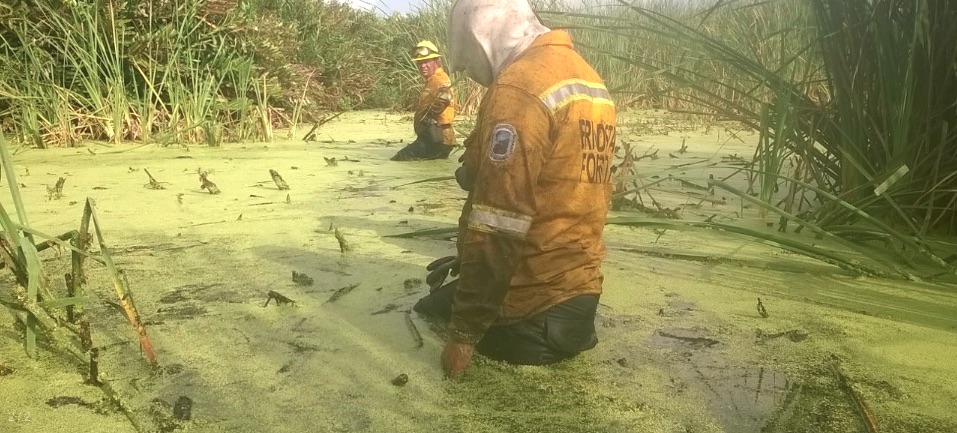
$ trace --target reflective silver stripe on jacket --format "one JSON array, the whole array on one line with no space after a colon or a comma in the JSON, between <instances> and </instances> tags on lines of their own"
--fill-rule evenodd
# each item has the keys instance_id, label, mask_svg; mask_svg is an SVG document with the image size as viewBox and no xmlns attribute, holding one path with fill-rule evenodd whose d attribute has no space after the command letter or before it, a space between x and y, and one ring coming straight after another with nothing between
<instances>
[{"instance_id":1,"label":"reflective silver stripe on jacket","mask_svg":"<svg viewBox=\"0 0 957 433\"><path fill-rule=\"evenodd\" d=\"M562 81L553 86L541 94L540 99L553 113L572 102L580 100L587 100L595 104L599 104L614 105L613 101L610 94L605 86L601 83L576 79Z\"/></svg>"},{"instance_id":2,"label":"reflective silver stripe on jacket","mask_svg":"<svg viewBox=\"0 0 957 433\"><path fill-rule=\"evenodd\" d=\"M506 211L482 205L473 205L469 215L468 226L469 228L485 232L498 232L521 239L524 239L531 226L532 218L521 214Z\"/></svg>"}]
</instances>

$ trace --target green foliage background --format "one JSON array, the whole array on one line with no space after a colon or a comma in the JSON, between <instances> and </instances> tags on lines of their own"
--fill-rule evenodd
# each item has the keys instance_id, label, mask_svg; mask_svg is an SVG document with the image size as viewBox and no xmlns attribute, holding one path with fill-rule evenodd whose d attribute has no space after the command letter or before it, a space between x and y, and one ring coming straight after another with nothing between
<instances>
[{"instance_id":1,"label":"green foliage background","mask_svg":"<svg viewBox=\"0 0 957 433\"><path fill-rule=\"evenodd\" d=\"M39 147L74 144L83 139L206 142L211 144L244 139L270 139L273 126L289 126L313 119L328 111L369 108L405 108L411 103L418 79L407 53L420 38L438 39L445 15L433 5L414 15L381 16L334 1L310 0L131 0L122 2L102 0L20 0L0 5L0 119L6 132Z\"/></svg>"}]
</instances>

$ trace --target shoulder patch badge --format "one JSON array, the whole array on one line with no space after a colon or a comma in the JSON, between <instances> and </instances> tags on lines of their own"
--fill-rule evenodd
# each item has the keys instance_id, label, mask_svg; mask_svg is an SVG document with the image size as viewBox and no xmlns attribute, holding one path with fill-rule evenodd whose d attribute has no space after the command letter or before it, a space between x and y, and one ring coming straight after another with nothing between
<instances>
[{"instance_id":1,"label":"shoulder patch badge","mask_svg":"<svg viewBox=\"0 0 957 433\"><path fill-rule=\"evenodd\" d=\"M512 155L518 135L514 127L508 124L497 124L494 128L491 134L491 141L489 149L489 158L493 161L498 162L502 162L506 160Z\"/></svg>"}]
</instances>

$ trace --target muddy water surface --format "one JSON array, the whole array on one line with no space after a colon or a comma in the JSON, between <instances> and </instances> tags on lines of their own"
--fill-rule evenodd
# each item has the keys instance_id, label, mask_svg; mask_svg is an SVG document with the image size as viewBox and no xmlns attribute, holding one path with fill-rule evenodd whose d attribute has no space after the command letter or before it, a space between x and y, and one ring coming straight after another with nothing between
<instances>
[{"instance_id":1,"label":"muddy water surface","mask_svg":"<svg viewBox=\"0 0 957 433\"><path fill-rule=\"evenodd\" d=\"M437 362L443 339L425 322L407 310L428 288L421 283L427 262L455 251L453 241L388 237L415 230L451 227L465 198L454 182L406 183L452 174L456 160L398 164L387 159L411 137L405 118L380 112L350 113L323 127L318 143L294 140L226 145L222 148L89 145L83 148L21 151L14 157L32 227L54 235L77 228L85 198L94 198L107 242L128 279L160 361L159 369L146 367L103 269L90 264L90 316L94 342L101 347L101 368L145 430L211 432L423 432L866 432L859 409L840 378L846 378L885 432L954 432L957 422L948 403L957 400L953 360L957 355L957 291L951 286L864 278L751 240L720 233L611 226L605 231L609 250L597 349L554 367L515 367L479 359L460 383L443 382ZM637 163L647 182L663 180L651 193L664 208L677 209L683 219L714 218L769 230L765 218L732 197L695 188L729 172L721 157L752 154L754 136L721 128L690 130L654 112L625 118L620 134L640 155L659 152ZM0 322L0 432L133 432L133 426L95 387L83 385L84 373L53 348L44 348L38 361L24 357L18 333L9 318ZM51 286L60 291L69 256L49 249L42 254ZM46 189L61 176L66 178L62 199L50 200ZM200 189L199 167L222 192L216 196ZM291 187L280 191L270 178L269 169L276 170ZM147 189L146 168L166 189ZM272 290L295 304L266 303ZM12 210L7 186L1 186L3 205ZM341 253L336 231L352 250ZM728 180L745 189L746 179ZM15 282L4 273L5 288Z\"/></svg>"}]
</instances>

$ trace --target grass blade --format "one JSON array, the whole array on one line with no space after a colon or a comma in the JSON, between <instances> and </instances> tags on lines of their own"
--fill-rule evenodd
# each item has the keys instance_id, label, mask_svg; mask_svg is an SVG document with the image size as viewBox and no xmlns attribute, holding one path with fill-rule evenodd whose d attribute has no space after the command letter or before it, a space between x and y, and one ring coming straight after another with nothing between
<instances>
[{"instance_id":1,"label":"grass blade","mask_svg":"<svg viewBox=\"0 0 957 433\"><path fill-rule=\"evenodd\" d=\"M38 254L34 245L30 240L23 236L21 239L21 247L24 254L27 270L27 299L31 302L36 302L38 298L39 287L42 282L41 266ZM36 316L32 312L27 314L25 325L25 350L30 357L35 358L37 354L36 351L37 337L39 330Z\"/></svg>"},{"instance_id":2,"label":"grass blade","mask_svg":"<svg viewBox=\"0 0 957 433\"><path fill-rule=\"evenodd\" d=\"M2 168L6 175L7 182L17 215L20 223L24 225L28 225L27 215L23 204L22 197L16 177L15 168L8 147L8 142L2 133L0 133L0 159L2 159Z\"/></svg>"}]
</instances>

